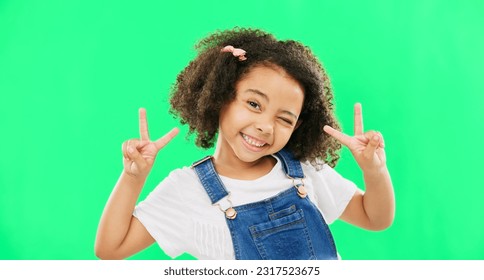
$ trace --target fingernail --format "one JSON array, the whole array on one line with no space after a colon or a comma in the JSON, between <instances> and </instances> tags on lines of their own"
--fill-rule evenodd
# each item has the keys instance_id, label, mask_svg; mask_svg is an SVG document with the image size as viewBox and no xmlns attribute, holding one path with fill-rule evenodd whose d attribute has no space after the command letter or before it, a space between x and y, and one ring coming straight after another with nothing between
<instances>
[{"instance_id":1,"label":"fingernail","mask_svg":"<svg viewBox=\"0 0 484 280\"><path fill-rule=\"evenodd\" d=\"M133 153L133 148L132 147L128 147L127 149L128 153Z\"/></svg>"},{"instance_id":2,"label":"fingernail","mask_svg":"<svg viewBox=\"0 0 484 280\"><path fill-rule=\"evenodd\" d=\"M374 136L373 137L374 142L375 141L379 141L379 137L376 135Z\"/></svg>"}]
</instances>

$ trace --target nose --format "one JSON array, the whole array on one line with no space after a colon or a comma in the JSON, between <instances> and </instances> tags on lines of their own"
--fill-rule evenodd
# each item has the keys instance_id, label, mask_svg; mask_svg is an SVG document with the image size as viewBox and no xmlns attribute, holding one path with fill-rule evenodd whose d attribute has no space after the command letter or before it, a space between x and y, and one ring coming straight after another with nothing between
<instances>
[{"instance_id":1,"label":"nose","mask_svg":"<svg viewBox=\"0 0 484 280\"><path fill-rule=\"evenodd\" d=\"M274 130L274 125L273 121L267 118L261 118L263 117L259 118L255 125L256 125L257 130L261 132L263 134L269 134L269 135L273 134Z\"/></svg>"}]
</instances>

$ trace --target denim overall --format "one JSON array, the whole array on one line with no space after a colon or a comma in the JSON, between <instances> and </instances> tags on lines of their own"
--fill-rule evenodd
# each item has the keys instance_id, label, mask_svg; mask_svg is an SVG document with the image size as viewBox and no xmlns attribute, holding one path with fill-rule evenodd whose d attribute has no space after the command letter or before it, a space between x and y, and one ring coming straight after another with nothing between
<instances>
[{"instance_id":1,"label":"denim overall","mask_svg":"<svg viewBox=\"0 0 484 280\"><path fill-rule=\"evenodd\" d=\"M260 201L220 210L225 212L227 224L231 234L236 259L260 260L321 259L337 259L337 255L334 241L327 224L318 209L308 198L302 182L304 176L300 162L293 157L287 150L282 150L275 155L281 160L286 176L293 181L294 185L274 196ZM216 172L210 156L196 162L192 165L211 200L213 205L217 205L219 201L229 196L220 178ZM296 179L300 180L302 184L295 184Z\"/></svg>"}]
</instances>

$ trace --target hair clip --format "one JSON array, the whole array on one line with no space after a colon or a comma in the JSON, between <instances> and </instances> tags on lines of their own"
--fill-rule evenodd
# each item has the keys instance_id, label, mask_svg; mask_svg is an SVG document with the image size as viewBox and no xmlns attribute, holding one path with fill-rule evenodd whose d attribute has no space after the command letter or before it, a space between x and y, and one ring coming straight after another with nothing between
<instances>
[{"instance_id":1,"label":"hair clip","mask_svg":"<svg viewBox=\"0 0 484 280\"><path fill-rule=\"evenodd\" d=\"M233 46L229 45L228 45L221 49L221 52L230 52L234 55L232 56L238 57L239 61L243 61L247 59L245 56L246 52L245 50L238 48L234 48Z\"/></svg>"}]
</instances>

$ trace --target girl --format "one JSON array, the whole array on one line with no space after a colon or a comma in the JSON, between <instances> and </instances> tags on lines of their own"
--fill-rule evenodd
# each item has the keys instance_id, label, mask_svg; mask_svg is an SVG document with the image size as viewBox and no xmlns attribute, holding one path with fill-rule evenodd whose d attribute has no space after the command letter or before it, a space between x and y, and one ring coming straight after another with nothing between
<instances>
[{"instance_id":1,"label":"girl","mask_svg":"<svg viewBox=\"0 0 484 280\"><path fill-rule=\"evenodd\" d=\"M215 145L215 153L187 167L172 171L146 199L135 207L136 201L158 153L178 132L176 128L156 141L150 141L145 110L140 108L139 117L140 139L127 140L122 146L124 169L107 203L99 225L95 247L96 256L103 259L123 259L138 252L156 241L168 255L175 256L187 252L200 259L337 259L337 250L327 224L339 218L347 222L369 230L382 230L391 225L394 215L394 200L392 183L386 165L383 136L375 131L363 132L362 112L359 103L354 106L354 137L341 133L333 112L332 93L326 72L310 50L296 41L280 41L263 31L250 29L234 29L215 33L204 39L196 46L200 54L179 74L171 93L171 112L179 117L182 124L188 124L191 133L196 133L196 144L206 149ZM362 192L351 182L343 178L333 169L339 157L337 153L342 144L349 148L363 172L366 192Z\"/></svg>"}]
</instances>

